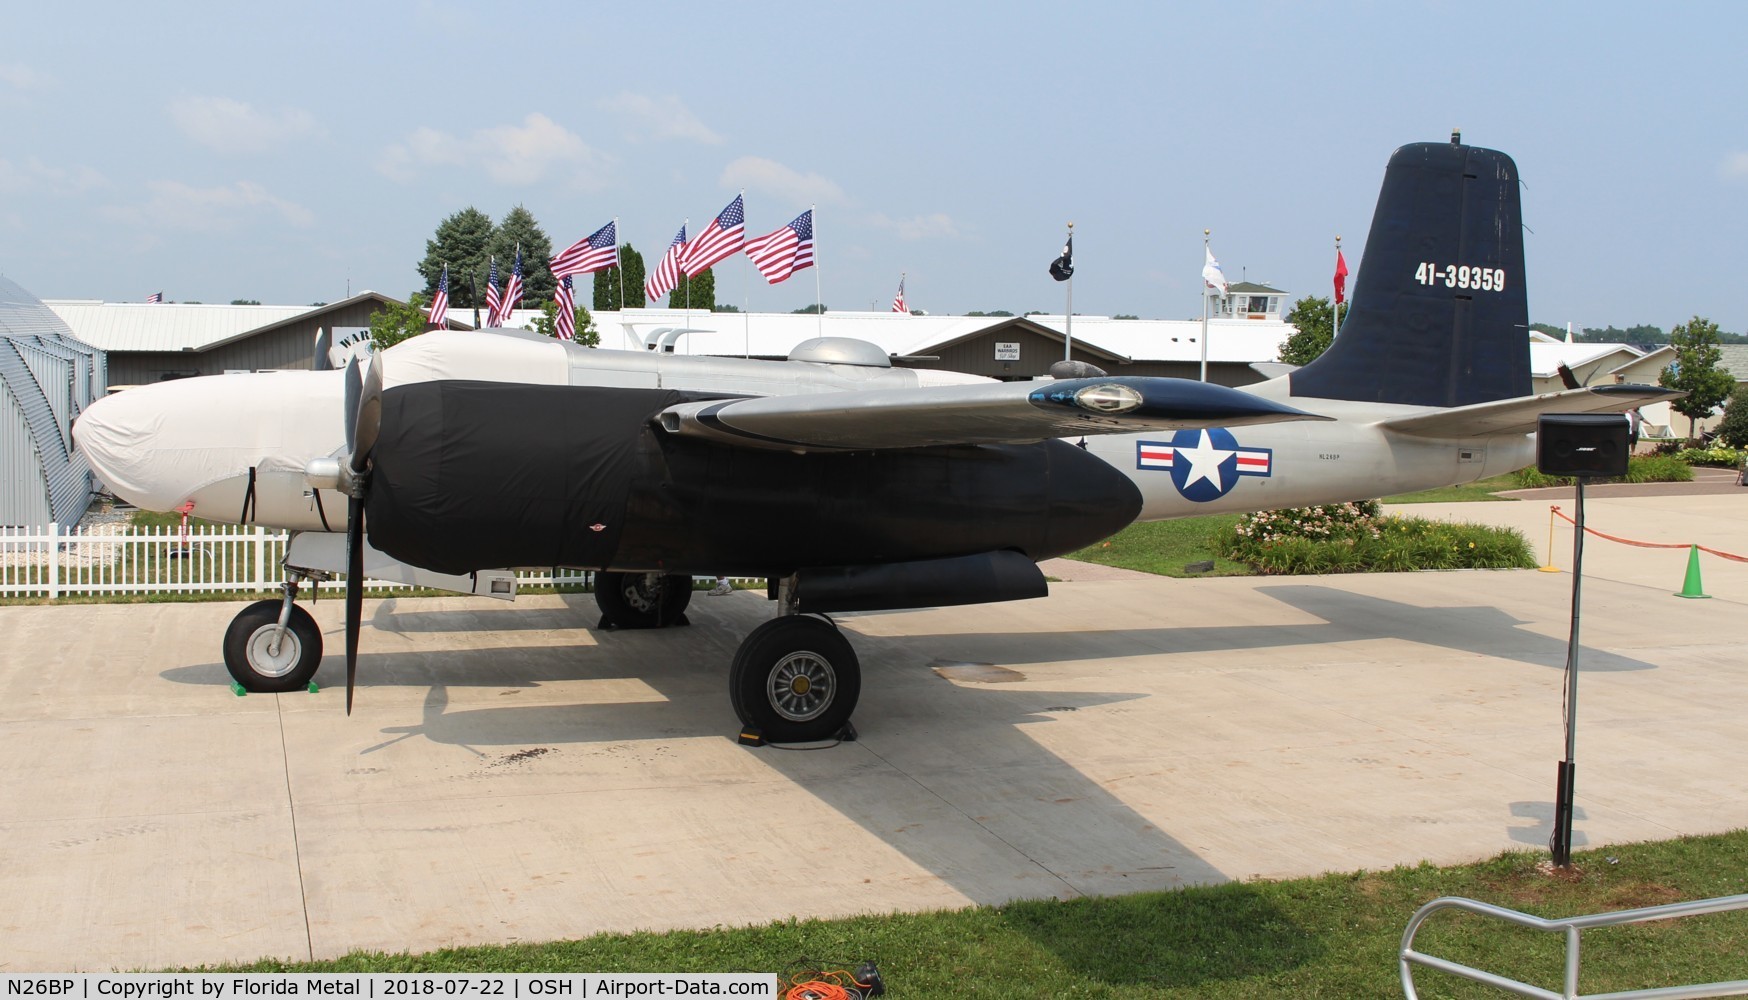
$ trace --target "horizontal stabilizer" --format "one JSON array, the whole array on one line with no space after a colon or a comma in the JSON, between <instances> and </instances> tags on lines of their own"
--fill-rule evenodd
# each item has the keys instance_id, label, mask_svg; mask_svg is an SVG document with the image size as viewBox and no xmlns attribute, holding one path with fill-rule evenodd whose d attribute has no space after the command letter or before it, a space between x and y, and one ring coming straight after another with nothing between
<instances>
[{"instance_id":1,"label":"horizontal stabilizer","mask_svg":"<svg viewBox=\"0 0 1748 1000\"><path fill-rule=\"evenodd\" d=\"M1072 436L1330 419L1223 386L1180 379L1145 377L1108 377L1052 381L945 385L908 389L790 395L683 403L664 409L657 420L664 431L756 448L823 450L869 450L963 444L1017 443Z\"/></svg>"},{"instance_id":2,"label":"horizontal stabilizer","mask_svg":"<svg viewBox=\"0 0 1748 1000\"><path fill-rule=\"evenodd\" d=\"M1493 401L1385 420L1380 426L1400 433L1422 437L1461 438L1536 432L1538 418L1545 414L1623 413L1648 404L1683 397L1685 393L1655 386L1631 384L1611 384L1533 396Z\"/></svg>"}]
</instances>

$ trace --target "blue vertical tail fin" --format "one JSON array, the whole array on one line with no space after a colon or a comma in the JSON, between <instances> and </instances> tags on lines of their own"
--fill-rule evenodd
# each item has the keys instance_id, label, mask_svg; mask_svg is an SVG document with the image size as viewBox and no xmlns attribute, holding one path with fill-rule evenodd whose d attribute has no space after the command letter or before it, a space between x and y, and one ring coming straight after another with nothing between
<instances>
[{"instance_id":1,"label":"blue vertical tail fin","mask_svg":"<svg viewBox=\"0 0 1748 1000\"><path fill-rule=\"evenodd\" d=\"M1449 407L1528 395L1531 391L1519 180L1516 165L1506 153L1452 142L1408 144L1395 151L1389 161L1348 312L1332 345L1322 356L1290 375L1292 396Z\"/></svg>"}]
</instances>

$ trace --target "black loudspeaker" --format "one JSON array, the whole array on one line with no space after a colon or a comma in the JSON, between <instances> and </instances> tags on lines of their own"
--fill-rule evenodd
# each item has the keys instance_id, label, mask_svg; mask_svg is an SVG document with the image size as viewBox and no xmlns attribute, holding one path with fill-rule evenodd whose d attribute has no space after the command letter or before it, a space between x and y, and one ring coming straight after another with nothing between
<instances>
[{"instance_id":1,"label":"black loudspeaker","mask_svg":"<svg viewBox=\"0 0 1748 1000\"><path fill-rule=\"evenodd\" d=\"M1623 476L1627 471L1629 447L1629 421L1624 414L1545 414L1538 419L1537 467L1544 474L1562 476L1607 477Z\"/></svg>"}]
</instances>

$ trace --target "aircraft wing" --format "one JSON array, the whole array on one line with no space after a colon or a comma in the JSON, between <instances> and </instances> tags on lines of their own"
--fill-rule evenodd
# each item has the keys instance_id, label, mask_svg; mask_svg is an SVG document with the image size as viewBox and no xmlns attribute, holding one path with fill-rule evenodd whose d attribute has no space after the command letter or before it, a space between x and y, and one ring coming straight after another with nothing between
<instances>
[{"instance_id":1,"label":"aircraft wing","mask_svg":"<svg viewBox=\"0 0 1748 1000\"><path fill-rule=\"evenodd\" d=\"M1638 407L1684 396L1684 392L1655 386L1631 384L1609 384L1540 395L1501 400L1433 411L1381 421L1381 426L1400 433L1421 437L1476 437L1536 432L1538 417L1544 414L1623 413Z\"/></svg>"},{"instance_id":2,"label":"aircraft wing","mask_svg":"<svg viewBox=\"0 0 1748 1000\"><path fill-rule=\"evenodd\" d=\"M747 447L788 450L869 450L959 444L1016 443L1082 435L1240 425L1282 421L1331 419L1224 386L1173 378L1131 376L1025 382L933 386L905 389L771 396L683 403L661 411L658 424L669 433L712 439Z\"/></svg>"}]
</instances>

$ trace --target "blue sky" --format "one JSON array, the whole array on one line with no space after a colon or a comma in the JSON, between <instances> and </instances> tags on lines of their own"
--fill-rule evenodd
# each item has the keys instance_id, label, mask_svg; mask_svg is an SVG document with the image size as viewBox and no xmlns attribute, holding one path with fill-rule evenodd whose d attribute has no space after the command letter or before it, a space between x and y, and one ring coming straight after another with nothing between
<instances>
[{"instance_id":1,"label":"blue sky","mask_svg":"<svg viewBox=\"0 0 1748 1000\"><path fill-rule=\"evenodd\" d=\"M1449 136L1510 152L1523 174L1531 319L1584 326L1670 325L1700 313L1737 332L1748 328L1739 275L1748 223L1748 85L1738 64L1748 8L1737 4L1413 2L1345 3L660 4L318 3L32 6L8 11L0 55L0 271L40 296L292 303L335 300L367 287L402 296L420 284L414 268L440 219L470 204L495 218L521 203L560 247L613 219L652 264L684 218L696 229L744 187L749 233L772 229L816 205L818 274L828 308L887 308L903 271L911 305L933 312L1062 310L1064 289L1045 274L1070 219L1076 224L1075 310L1173 319L1197 316L1202 229L1231 277L1267 281L1296 294L1329 294L1335 235L1358 267L1384 163L1397 145ZM718 300L784 312L814 302L814 271L770 287L742 257L718 268Z\"/></svg>"}]
</instances>

